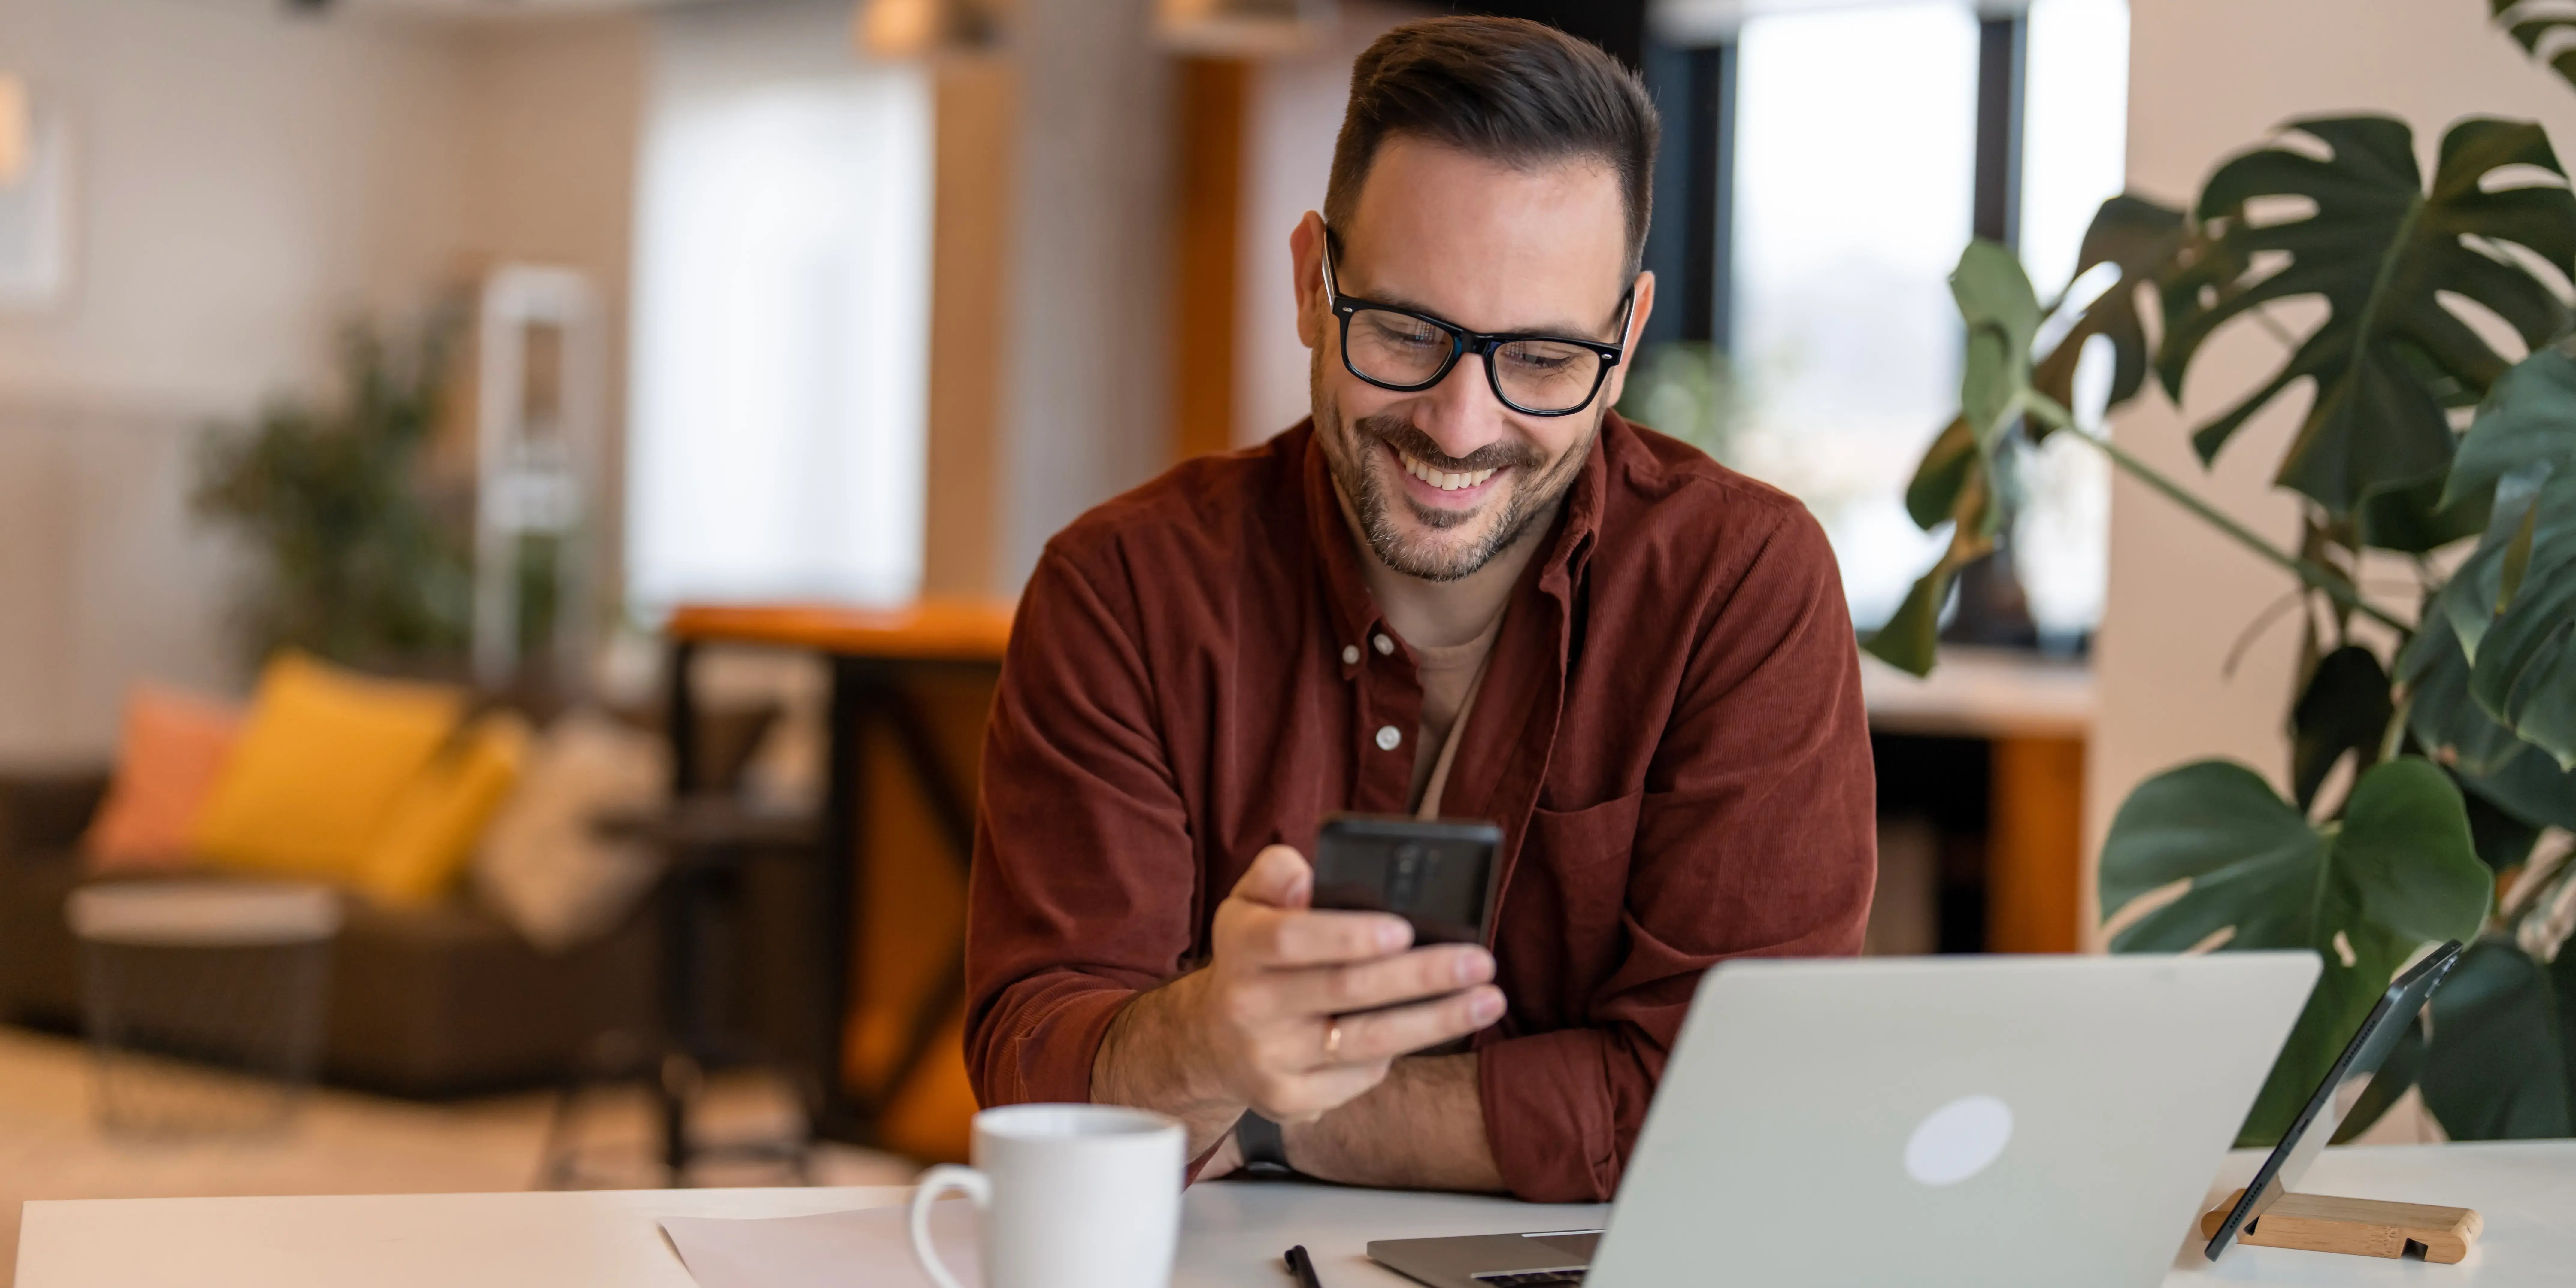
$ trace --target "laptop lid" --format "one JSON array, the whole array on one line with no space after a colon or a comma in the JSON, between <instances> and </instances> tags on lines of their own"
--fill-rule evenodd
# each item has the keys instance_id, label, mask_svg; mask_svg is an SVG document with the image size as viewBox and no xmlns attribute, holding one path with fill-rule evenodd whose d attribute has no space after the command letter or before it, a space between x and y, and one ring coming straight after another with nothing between
<instances>
[{"instance_id":1,"label":"laptop lid","mask_svg":"<svg viewBox=\"0 0 2576 1288\"><path fill-rule=\"evenodd\" d=\"M2320 970L2314 954L2245 952L2195 956L1899 958L1728 962L1705 976L1648 1116L1587 1280L1593 1288L1655 1288L1704 1283L2122 1288L2158 1285Z\"/></svg>"}]
</instances>

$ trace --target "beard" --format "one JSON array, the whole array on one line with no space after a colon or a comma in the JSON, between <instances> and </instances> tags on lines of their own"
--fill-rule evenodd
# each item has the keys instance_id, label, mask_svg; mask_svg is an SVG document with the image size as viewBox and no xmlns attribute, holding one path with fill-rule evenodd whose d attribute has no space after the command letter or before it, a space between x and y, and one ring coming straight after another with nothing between
<instances>
[{"instance_id":1,"label":"beard","mask_svg":"<svg viewBox=\"0 0 2576 1288\"><path fill-rule=\"evenodd\" d=\"M1312 409L1333 478L1350 504L1361 531L1380 560L1398 573L1433 582L1451 582L1470 576L1520 539L1537 520L1550 514L1572 482L1597 435L1602 411L1594 409L1586 432L1553 462L1525 440L1507 439L1488 444L1465 457L1449 457L1430 435L1403 417L1379 415L1344 422L1337 403L1322 385L1320 349L1312 376ZM1372 468L1371 459L1382 444L1438 470L1460 473L1509 468L1507 494L1468 511L1427 508L1408 496L1388 472ZM1441 534L1481 522L1486 525L1482 534L1461 544L1440 541ZM1407 533L1395 520L1400 506L1429 534Z\"/></svg>"}]
</instances>

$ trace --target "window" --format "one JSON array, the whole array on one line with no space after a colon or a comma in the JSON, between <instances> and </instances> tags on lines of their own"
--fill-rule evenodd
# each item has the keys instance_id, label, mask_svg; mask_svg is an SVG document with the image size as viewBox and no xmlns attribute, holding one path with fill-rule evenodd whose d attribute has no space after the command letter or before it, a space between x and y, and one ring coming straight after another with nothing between
<instances>
[{"instance_id":1,"label":"window","mask_svg":"<svg viewBox=\"0 0 2576 1288\"><path fill-rule=\"evenodd\" d=\"M926 73L912 67L863 67L851 58L843 3L679 10L658 20L655 80L639 180L629 477L628 584L630 602L649 613L685 600L808 599L864 603L905 602L917 591L922 560L931 212L931 116Z\"/></svg>"},{"instance_id":2,"label":"window","mask_svg":"<svg viewBox=\"0 0 2576 1288\"><path fill-rule=\"evenodd\" d=\"M1964 5L1932 3L1763 15L1746 21L1739 36L1732 309L1735 370L1749 398L1733 446L1739 466L1806 499L1833 537L1854 617L1865 624L1885 620L1941 545L1906 518L1901 495L1921 449L1955 409L1962 339L1945 278L1971 233L1980 27Z\"/></svg>"},{"instance_id":3,"label":"window","mask_svg":"<svg viewBox=\"0 0 2576 1288\"><path fill-rule=\"evenodd\" d=\"M1709 262L1669 253L1656 262L1687 277L1667 298L1688 301L1703 277L1717 284L1706 308L1676 310L1681 339L1713 339L1729 352L1736 410L1720 451L1730 464L1800 495L1824 524L1836 548L1855 622L1866 631L1887 618L1948 537L1919 531L1904 512L1901 495L1922 450L1955 411L1962 336L1945 279L1972 232L2017 245L2044 300L2065 289L2094 209L2123 186L2127 0L2033 0L2024 14L1984 17L1966 0L1892 0L1840 6L1666 0L1657 13L1663 36L1701 52L1648 64L1669 121L1687 103L1691 118L1669 133L1692 151L1692 164L1670 167L1658 211L1689 212L1680 235L1713 243ZM2097 455L2072 442L2054 444L2029 464L2032 499L2012 542L2014 565L2043 639L2080 638L2100 620L2109 480ZM2088 359L2078 383L2098 417L2108 355Z\"/></svg>"},{"instance_id":4,"label":"window","mask_svg":"<svg viewBox=\"0 0 2576 1288\"><path fill-rule=\"evenodd\" d=\"M2043 302L2069 287L2082 236L2101 203L2124 189L2129 13L2126 0L2037 0L2028 13L2018 249ZM2101 619L2105 589L2110 466L2099 452L2071 440L2053 440L2024 465L2029 502L2021 517L2012 554L2034 619L2043 636L2088 633ZM2079 367L2074 408L2081 423L2098 428L2111 377L2110 341L2096 337Z\"/></svg>"}]
</instances>

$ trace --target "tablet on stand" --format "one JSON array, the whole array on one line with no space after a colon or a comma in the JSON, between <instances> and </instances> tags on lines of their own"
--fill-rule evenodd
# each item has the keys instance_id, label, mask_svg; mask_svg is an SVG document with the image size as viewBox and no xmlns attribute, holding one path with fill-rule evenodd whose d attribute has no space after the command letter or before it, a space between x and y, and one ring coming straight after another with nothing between
<instances>
[{"instance_id":1,"label":"tablet on stand","mask_svg":"<svg viewBox=\"0 0 2576 1288\"><path fill-rule=\"evenodd\" d=\"M2391 983L2251 1182L2201 1219L2207 1256L2215 1261L2232 1242L2394 1258L2403 1256L2410 1244L2422 1244L2426 1261L2447 1263L2462 1260L2482 1229L2482 1217L2471 1209L2306 1195L2292 1190L2362 1095L2462 951L2461 941L2445 943Z\"/></svg>"}]
</instances>

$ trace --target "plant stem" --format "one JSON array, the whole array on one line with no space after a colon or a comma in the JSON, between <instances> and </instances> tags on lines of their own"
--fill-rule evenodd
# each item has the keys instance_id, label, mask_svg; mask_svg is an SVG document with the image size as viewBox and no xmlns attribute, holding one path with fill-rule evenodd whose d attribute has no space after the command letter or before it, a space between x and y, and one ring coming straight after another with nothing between
<instances>
[{"instance_id":1,"label":"plant stem","mask_svg":"<svg viewBox=\"0 0 2576 1288\"><path fill-rule=\"evenodd\" d=\"M2411 634L2414 628L2363 600L2352 582L2330 568L2278 548L2117 445L2105 435L2096 435L2072 424L2072 418L2052 404L2046 407L2031 405L2025 409L2041 418L2056 421L2059 429L2100 450L2119 467L2261 557L2286 570L2340 604L2402 634Z\"/></svg>"}]
</instances>

